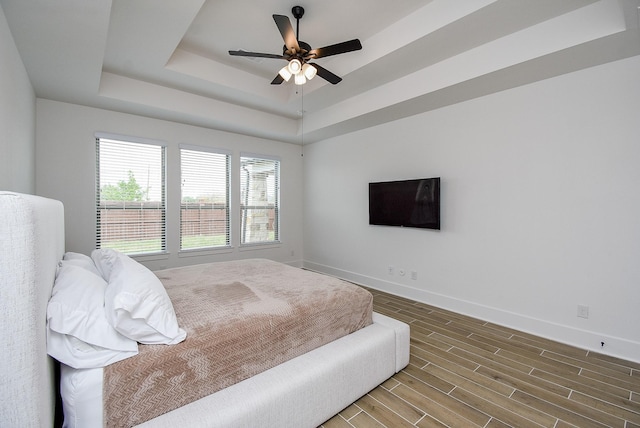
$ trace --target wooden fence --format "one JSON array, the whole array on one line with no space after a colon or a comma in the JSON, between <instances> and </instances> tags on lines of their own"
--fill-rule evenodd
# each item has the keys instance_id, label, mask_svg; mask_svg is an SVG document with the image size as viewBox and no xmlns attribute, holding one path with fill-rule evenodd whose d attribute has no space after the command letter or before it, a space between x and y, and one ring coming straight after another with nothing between
<instances>
[{"instance_id":1,"label":"wooden fence","mask_svg":"<svg viewBox=\"0 0 640 428\"><path fill-rule=\"evenodd\" d=\"M104 242L121 239L126 237L138 240L152 239L162 235L163 222L162 217L163 213L160 208L158 203L150 202L112 202L104 203L99 211L101 230L101 241ZM181 203L181 236L197 236L204 235L209 236L225 234L227 210L224 204ZM274 209L269 209L269 230L273 230L275 214Z\"/></svg>"}]
</instances>

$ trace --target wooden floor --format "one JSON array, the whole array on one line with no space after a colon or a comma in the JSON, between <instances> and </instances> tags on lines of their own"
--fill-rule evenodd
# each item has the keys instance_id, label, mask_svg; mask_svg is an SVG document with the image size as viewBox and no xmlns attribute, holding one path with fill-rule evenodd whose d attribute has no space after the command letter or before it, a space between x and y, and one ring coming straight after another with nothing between
<instances>
[{"instance_id":1,"label":"wooden floor","mask_svg":"<svg viewBox=\"0 0 640 428\"><path fill-rule=\"evenodd\" d=\"M398 297L373 290L375 311L408 323L411 329L411 354L409 366L323 424L324 428L349 427L518 427L540 426L561 428L570 427L640 427L640 364L593 353Z\"/></svg>"}]
</instances>

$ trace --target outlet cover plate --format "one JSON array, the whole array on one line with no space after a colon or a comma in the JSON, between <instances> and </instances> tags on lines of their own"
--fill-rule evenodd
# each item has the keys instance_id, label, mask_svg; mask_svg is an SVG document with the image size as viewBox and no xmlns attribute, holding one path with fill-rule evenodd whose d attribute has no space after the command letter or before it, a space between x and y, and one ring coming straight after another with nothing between
<instances>
[{"instance_id":1,"label":"outlet cover plate","mask_svg":"<svg viewBox=\"0 0 640 428\"><path fill-rule=\"evenodd\" d=\"M585 305L578 305L577 310L577 315L578 317L588 319L589 317L589 307Z\"/></svg>"}]
</instances>

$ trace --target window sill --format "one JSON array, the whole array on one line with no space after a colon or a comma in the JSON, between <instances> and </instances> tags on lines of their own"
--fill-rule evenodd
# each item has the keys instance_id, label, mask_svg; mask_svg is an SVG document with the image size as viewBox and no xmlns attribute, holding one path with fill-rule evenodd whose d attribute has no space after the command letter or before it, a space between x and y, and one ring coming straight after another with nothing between
<instances>
[{"instance_id":1,"label":"window sill","mask_svg":"<svg viewBox=\"0 0 640 428\"><path fill-rule=\"evenodd\" d=\"M199 249L180 250L178 254L179 259L180 258L194 257L220 254L229 253L233 252L234 248L230 246L227 247Z\"/></svg>"},{"instance_id":2,"label":"window sill","mask_svg":"<svg viewBox=\"0 0 640 428\"><path fill-rule=\"evenodd\" d=\"M142 262L162 260L168 260L170 256L170 252L160 252L162 253L144 254L130 255L131 258L137 261Z\"/></svg>"},{"instance_id":3,"label":"window sill","mask_svg":"<svg viewBox=\"0 0 640 428\"><path fill-rule=\"evenodd\" d=\"M282 244L280 241L277 242L259 243L241 244L237 251L246 251L263 250L276 248L280 248Z\"/></svg>"}]
</instances>

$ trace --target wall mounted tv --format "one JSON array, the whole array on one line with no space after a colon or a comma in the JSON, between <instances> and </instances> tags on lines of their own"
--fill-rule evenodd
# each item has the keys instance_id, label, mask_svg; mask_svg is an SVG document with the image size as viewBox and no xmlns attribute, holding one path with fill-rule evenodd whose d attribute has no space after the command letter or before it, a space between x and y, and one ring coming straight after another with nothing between
<instances>
[{"instance_id":1,"label":"wall mounted tv","mask_svg":"<svg viewBox=\"0 0 640 428\"><path fill-rule=\"evenodd\" d=\"M369 183L369 224L432 229L440 229L440 178L431 178L384 182L377 182Z\"/></svg>"}]
</instances>

